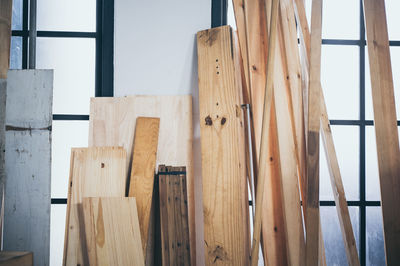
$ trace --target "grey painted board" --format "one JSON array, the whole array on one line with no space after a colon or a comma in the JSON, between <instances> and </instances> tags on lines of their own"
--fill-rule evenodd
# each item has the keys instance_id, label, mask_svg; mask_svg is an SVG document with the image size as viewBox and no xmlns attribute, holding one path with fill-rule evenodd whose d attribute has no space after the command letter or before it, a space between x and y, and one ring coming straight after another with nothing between
<instances>
[{"instance_id":1,"label":"grey painted board","mask_svg":"<svg viewBox=\"0 0 400 266\"><path fill-rule=\"evenodd\" d=\"M5 177L5 161L4 157L5 153L5 122L6 100L6 84L7 84L5 79L0 79L0 209L2 205L3 193L3 188ZM1 235L1 230L0 232L0 237ZM0 217L1 220L3 217ZM0 242L0 246L1 248L1 244ZM0 224L2 224L1 221ZM1 216L1 212L0 215Z\"/></svg>"},{"instance_id":2,"label":"grey painted board","mask_svg":"<svg viewBox=\"0 0 400 266\"><path fill-rule=\"evenodd\" d=\"M25 251L34 251L34 265L49 266L50 226L50 213L51 195L50 191L51 163L51 135L52 111L53 70L11 70L8 72L7 87L6 116L5 137L6 141L5 150L5 162L6 176L5 189L4 250Z\"/></svg>"}]
</instances>

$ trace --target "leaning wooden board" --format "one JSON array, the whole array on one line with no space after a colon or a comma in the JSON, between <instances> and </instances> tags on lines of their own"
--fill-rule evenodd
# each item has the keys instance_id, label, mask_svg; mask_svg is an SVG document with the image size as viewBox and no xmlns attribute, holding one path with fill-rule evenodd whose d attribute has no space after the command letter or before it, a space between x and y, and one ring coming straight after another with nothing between
<instances>
[{"instance_id":1,"label":"leaning wooden board","mask_svg":"<svg viewBox=\"0 0 400 266\"><path fill-rule=\"evenodd\" d=\"M172 167L163 165L159 167L158 175L159 181L160 207L161 239L162 255L162 266L186 265L190 265L190 248L188 223L187 202L186 179L186 167Z\"/></svg>"},{"instance_id":2,"label":"leaning wooden board","mask_svg":"<svg viewBox=\"0 0 400 266\"><path fill-rule=\"evenodd\" d=\"M248 201L244 152L245 148L243 126L243 115L240 107L241 101L240 88L235 76L235 68L232 50L231 27L225 26L197 32L199 83L200 123L201 139L202 165L205 253L206 265L249 265L249 244Z\"/></svg>"},{"instance_id":3,"label":"leaning wooden board","mask_svg":"<svg viewBox=\"0 0 400 266\"><path fill-rule=\"evenodd\" d=\"M136 119L138 116L156 117L160 117L160 126L157 156L157 164L180 165L186 165L187 169L187 183L191 256L192 265L196 264L196 227L198 226L195 222L201 214L195 214L195 195L192 150L193 127L192 126L192 99L190 95L183 95L179 96L141 96L109 97L91 98L89 133L89 146L105 146L114 145L124 147L127 151L127 166L131 162ZM126 172L127 177L131 167L129 165ZM196 193L196 197L200 194Z\"/></svg>"},{"instance_id":4,"label":"leaning wooden board","mask_svg":"<svg viewBox=\"0 0 400 266\"><path fill-rule=\"evenodd\" d=\"M129 197L135 197L136 199L139 221L143 250L146 262L149 256L153 257L152 253L147 254L146 249L148 244L151 246L149 251L151 251L154 243L148 238L149 234L149 228L151 216L152 207L155 167L159 133L159 128L160 118L138 117L136 121L136 125L135 136L132 160L132 169L129 184Z\"/></svg>"},{"instance_id":5,"label":"leaning wooden board","mask_svg":"<svg viewBox=\"0 0 400 266\"><path fill-rule=\"evenodd\" d=\"M0 0L0 79L7 79L7 74L9 67L10 52L11 34L11 29L12 7L12 0Z\"/></svg>"},{"instance_id":6,"label":"leaning wooden board","mask_svg":"<svg viewBox=\"0 0 400 266\"><path fill-rule=\"evenodd\" d=\"M364 10L370 66L375 129L381 192L386 259L387 265L397 265L400 261L400 169L400 155L394 96L394 89L389 47L388 32L387 26L384 0L364 0Z\"/></svg>"},{"instance_id":7,"label":"leaning wooden board","mask_svg":"<svg viewBox=\"0 0 400 266\"><path fill-rule=\"evenodd\" d=\"M126 176L125 177L126 159L126 151L120 147L94 147L90 148L73 148L71 152L71 158L70 175L68 195L64 247L64 252L63 265L89 265L86 246L85 235L82 211L82 201L83 197L120 197L125 196Z\"/></svg>"},{"instance_id":8,"label":"leaning wooden board","mask_svg":"<svg viewBox=\"0 0 400 266\"><path fill-rule=\"evenodd\" d=\"M131 197L94 197L90 198L83 198L83 205L84 221L89 262L93 266L107 265L124 266L144 266L144 258L141 240L136 202L135 198Z\"/></svg>"}]
</instances>

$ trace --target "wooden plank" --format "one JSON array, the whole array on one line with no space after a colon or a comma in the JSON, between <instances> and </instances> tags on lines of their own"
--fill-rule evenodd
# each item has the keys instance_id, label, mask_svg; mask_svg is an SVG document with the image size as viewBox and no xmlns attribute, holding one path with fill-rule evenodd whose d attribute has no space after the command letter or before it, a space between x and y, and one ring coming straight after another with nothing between
<instances>
[{"instance_id":1,"label":"wooden plank","mask_svg":"<svg viewBox=\"0 0 400 266\"><path fill-rule=\"evenodd\" d=\"M137 206L143 251L146 261L149 256L153 257L153 254L147 254L146 250L148 243L148 240L152 246L153 242L148 238L149 232L150 216L152 204L154 179L158 141L160 118L138 117L136 120L136 124L134 144L132 160L132 168L129 189L129 197L135 197Z\"/></svg>"},{"instance_id":2,"label":"wooden plank","mask_svg":"<svg viewBox=\"0 0 400 266\"><path fill-rule=\"evenodd\" d=\"M121 147L93 147L89 148L73 148L71 151L71 163L69 184L66 221L66 227L64 245L64 250L63 265L88 265L88 251L86 246L83 216L82 211L82 199L85 197L119 197L125 195L126 178L125 174L126 164L126 151Z\"/></svg>"},{"instance_id":3,"label":"wooden plank","mask_svg":"<svg viewBox=\"0 0 400 266\"><path fill-rule=\"evenodd\" d=\"M0 254L0 265L9 266L32 266L33 264L33 253L24 251L26 252L1 251Z\"/></svg>"},{"instance_id":4,"label":"wooden plank","mask_svg":"<svg viewBox=\"0 0 400 266\"><path fill-rule=\"evenodd\" d=\"M5 135L6 142L5 147L5 167L7 178L5 183L4 216L4 233L3 246L5 250L22 251L31 251L35 254L34 259L35 265L49 265L50 241L50 220L51 198L50 184L51 180L51 140L53 85L53 70L10 70L8 74Z\"/></svg>"},{"instance_id":5,"label":"wooden plank","mask_svg":"<svg viewBox=\"0 0 400 266\"><path fill-rule=\"evenodd\" d=\"M364 10L367 38L367 44L369 56L374 114L374 119L378 160L381 194L386 260L387 265L397 265L400 260L400 210L398 207L400 203L400 155L396 114L394 96L393 78L391 64L387 26L384 0L364 0Z\"/></svg>"},{"instance_id":6,"label":"wooden plank","mask_svg":"<svg viewBox=\"0 0 400 266\"><path fill-rule=\"evenodd\" d=\"M138 215L135 198L131 197L114 197L110 198L104 197L92 197L88 198L84 198L82 203L83 207L84 220L87 248L89 252L89 261L90 265L110 265L123 266L128 265L137 266L144 265L144 258L140 234Z\"/></svg>"},{"instance_id":7,"label":"wooden plank","mask_svg":"<svg viewBox=\"0 0 400 266\"><path fill-rule=\"evenodd\" d=\"M13 0L0 0L0 79L7 79L7 73L9 68L10 54L11 32L12 5Z\"/></svg>"},{"instance_id":8,"label":"wooden plank","mask_svg":"<svg viewBox=\"0 0 400 266\"><path fill-rule=\"evenodd\" d=\"M186 179L186 167L171 167L159 166L159 174L160 208L160 222L162 226L161 234L162 236L162 265L190 265L190 247L188 221L187 202Z\"/></svg>"},{"instance_id":9,"label":"wooden plank","mask_svg":"<svg viewBox=\"0 0 400 266\"><path fill-rule=\"evenodd\" d=\"M133 139L137 117L141 116L154 117L160 117L160 123L157 158L156 164L183 165L187 166L187 183L189 214L189 220L191 255L192 265L196 264L196 230L200 225L200 221L201 213L195 212L195 199L201 202L201 191L195 191L194 183L192 145L193 134L192 119L192 99L190 95L183 95L181 96L141 96L111 97L91 98L91 105L89 131L89 146L105 146L114 145L124 147L127 151L127 165L129 165L132 157ZM130 165L127 169L127 177L131 167ZM195 190L201 190L200 186Z\"/></svg>"},{"instance_id":10,"label":"wooden plank","mask_svg":"<svg viewBox=\"0 0 400 266\"><path fill-rule=\"evenodd\" d=\"M229 26L225 26L197 32L198 53L200 118L202 165L205 247L206 265L249 265L249 235L247 191L244 147L243 116L241 108L240 90L235 77L235 68L232 50L231 30Z\"/></svg>"},{"instance_id":11,"label":"wooden plank","mask_svg":"<svg viewBox=\"0 0 400 266\"><path fill-rule=\"evenodd\" d=\"M254 228L251 255L251 265L254 266L258 264L258 259L260 236L262 217L261 212L262 214L261 203L263 202L267 165L265 162L272 159L267 157L269 149L268 147L269 141L269 129L271 118L271 113L272 99L274 94L273 91L273 82L275 63L275 49L277 42L277 29L279 5L279 0L273 0L272 3L269 35L268 54L268 58L266 72L267 76L266 83L262 126L260 148L259 166L258 175L259 180L258 181L256 197L256 213L254 223ZM268 7L266 4L266 14Z\"/></svg>"},{"instance_id":12,"label":"wooden plank","mask_svg":"<svg viewBox=\"0 0 400 266\"><path fill-rule=\"evenodd\" d=\"M309 103L308 108L308 127L307 142L308 146L307 151L307 196L306 200L307 204L307 208L305 212L306 234L306 265L318 265L320 220L319 207L319 135L321 111L320 108L320 82L321 60L322 16L322 0L313 0L312 7L311 36L310 71L309 90L308 99Z\"/></svg>"}]
</instances>

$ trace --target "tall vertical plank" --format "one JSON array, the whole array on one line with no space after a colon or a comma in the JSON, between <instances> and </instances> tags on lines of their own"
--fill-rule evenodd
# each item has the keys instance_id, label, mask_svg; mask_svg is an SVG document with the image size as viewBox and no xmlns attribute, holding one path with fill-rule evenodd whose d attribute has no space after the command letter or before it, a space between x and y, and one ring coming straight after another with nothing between
<instances>
[{"instance_id":1,"label":"tall vertical plank","mask_svg":"<svg viewBox=\"0 0 400 266\"><path fill-rule=\"evenodd\" d=\"M162 226L161 234L162 236L162 262L164 266L172 265L190 265L190 247L188 226L186 182L186 167L170 167L160 166L158 174L159 178L160 202L160 222Z\"/></svg>"},{"instance_id":2,"label":"tall vertical plank","mask_svg":"<svg viewBox=\"0 0 400 266\"><path fill-rule=\"evenodd\" d=\"M195 196L197 202L202 200L199 198L201 186L195 189L194 184L192 144L193 137L192 114L192 99L190 95L181 95L179 96L141 96L111 97L91 98L91 104L89 130L89 146L110 146L114 145L124 147L127 151L127 177L130 172L130 163L132 156L134 135L136 122L136 118L140 116L153 117L160 117L160 122L159 135L156 164L183 165L187 166L187 183L188 203L191 255L192 265L196 264L196 228L200 222L201 213L195 213Z\"/></svg>"},{"instance_id":3,"label":"tall vertical plank","mask_svg":"<svg viewBox=\"0 0 400 266\"><path fill-rule=\"evenodd\" d=\"M50 225L51 193L50 189L51 175L51 141L53 82L53 70L12 70L8 72L7 85L7 94L5 136L5 162L6 180L5 184L4 239L4 249L16 251L32 251L34 255L34 265L49 265L50 239Z\"/></svg>"},{"instance_id":4,"label":"tall vertical plank","mask_svg":"<svg viewBox=\"0 0 400 266\"><path fill-rule=\"evenodd\" d=\"M374 119L378 160L381 193L386 259L387 265L397 265L400 260L400 210L398 206L400 205L400 155L396 114L394 98L394 91L387 26L384 0L364 0L364 9L370 67L371 77L373 106L374 110Z\"/></svg>"},{"instance_id":5,"label":"tall vertical plank","mask_svg":"<svg viewBox=\"0 0 400 266\"><path fill-rule=\"evenodd\" d=\"M160 118L138 117L136 120L136 124L132 162L132 169L130 178L129 193L129 197L135 197L137 206L142 243L143 251L146 261L148 256L153 257L153 254L146 254L146 250L148 243L148 240L151 246L154 242L148 239L151 209L152 205L154 179L158 141Z\"/></svg>"},{"instance_id":6,"label":"tall vertical plank","mask_svg":"<svg viewBox=\"0 0 400 266\"><path fill-rule=\"evenodd\" d=\"M306 265L318 265L320 220L319 207L319 135L321 111L320 108L320 82L321 60L322 19L322 0L313 0L312 7L311 36L310 72L308 99L309 103L308 108L308 132L307 136L308 140L307 157L307 199L306 197L307 207L305 212L306 232Z\"/></svg>"},{"instance_id":7,"label":"tall vertical plank","mask_svg":"<svg viewBox=\"0 0 400 266\"><path fill-rule=\"evenodd\" d=\"M240 91L235 76L235 68L232 50L231 30L229 26L225 26L198 32L197 37L198 49L200 117L202 163L205 246L206 265L249 265L249 224L244 217L248 217L247 189L245 168L243 119L240 104Z\"/></svg>"},{"instance_id":8,"label":"tall vertical plank","mask_svg":"<svg viewBox=\"0 0 400 266\"><path fill-rule=\"evenodd\" d=\"M82 204L87 247L89 254L89 264L95 266L106 265L125 266L144 266L144 256L142 250L137 208L135 198L131 197L90 197L88 198L83 198Z\"/></svg>"},{"instance_id":9,"label":"tall vertical plank","mask_svg":"<svg viewBox=\"0 0 400 266\"><path fill-rule=\"evenodd\" d=\"M71 164L67 206L66 223L66 227L64 243L64 252L63 265L89 265L84 226L84 220L82 210L82 201L84 197L120 197L125 195L126 175L125 176L126 162L126 151L120 147L93 147L91 148L73 148L71 152Z\"/></svg>"}]
</instances>

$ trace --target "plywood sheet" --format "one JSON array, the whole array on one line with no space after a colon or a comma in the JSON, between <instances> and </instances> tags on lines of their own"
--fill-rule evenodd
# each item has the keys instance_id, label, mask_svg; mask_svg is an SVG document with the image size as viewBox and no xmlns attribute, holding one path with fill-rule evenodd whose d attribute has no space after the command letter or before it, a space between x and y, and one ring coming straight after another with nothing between
<instances>
[{"instance_id":1,"label":"plywood sheet","mask_svg":"<svg viewBox=\"0 0 400 266\"><path fill-rule=\"evenodd\" d=\"M126 165L126 151L121 147L93 147L89 148L73 148L71 152L71 162L66 222L66 228L64 244L64 254L63 265L89 265L88 260L82 210L82 199L85 197L121 197L125 195L126 177L125 173Z\"/></svg>"},{"instance_id":2,"label":"plywood sheet","mask_svg":"<svg viewBox=\"0 0 400 266\"><path fill-rule=\"evenodd\" d=\"M105 265L126 266L130 265L135 266L144 266L144 259L139 226L138 215L135 198L131 197L93 197L91 198L83 198L83 209L87 248L89 252L89 261L90 265Z\"/></svg>"},{"instance_id":3,"label":"plywood sheet","mask_svg":"<svg viewBox=\"0 0 400 266\"><path fill-rule=\"evenodd\" d=\"M155 170L157 149L158 143L160 118L138 117L136 121L136 126L133 153L131 177L130 175L129 197L135 197L138 211L139 223L143 249L143 254L145 254L146 260L148 256L153 256L153 254L146 254L146 248L148 244L149 226L153 195L154 178Z\"/></svg>"},{"instance_id":4,"label":"plywood sheet","mask_svg":"<svg viewBox=\"0 0 400 266\"><path fill-rule=\"evenodd\" d=\"M127 151L127 162L132 155L136 118L140 116L155 117L160 118L160 126L157 156L157 164L178 165L185 165L187 168L187 184L188 200L191 253L192 264L195 265L196 251L196 225L195 221L199 220L200 214L195 214L195 198L199 193L195 193L193 167L192 142L193 137L192 116L192 99L190 95L183 95L179 96L133 96L105 98L91 98L91 104L89 134L89 146L94 146L115 145L124 147ZM126 174L130 173L130 167L128 167ZM197 202L202 199L196 198Z\"/></svg>"},{"instance_id":5,"label":"plywood sheet","mask_svg":"<svg viewBox=\"0 0 400 266\"><path fill-rule=\"evenodd\" d=\"M249 265L249 250L248 197L247 192L244 145L243 116L240 106L241 102L239 85L235 77L235 69L232 48L231 30L229 26L225 26L202 31L197 33L199 81L200 119L202 162L203 198L204 216L205 248L206 265Z\"/></svg>"}]
</instances>

